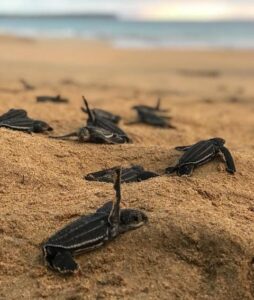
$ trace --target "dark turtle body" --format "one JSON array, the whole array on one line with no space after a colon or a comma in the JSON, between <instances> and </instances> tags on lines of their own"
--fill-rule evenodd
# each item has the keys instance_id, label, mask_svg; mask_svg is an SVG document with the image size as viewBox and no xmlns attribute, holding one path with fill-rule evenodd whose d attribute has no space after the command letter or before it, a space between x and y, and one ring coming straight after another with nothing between
<instances>
[{"instance_id":1,"label":"dark turtle body","mask_svg":"<svg viewBox=\"0 0 254 300\"><path fill-rule=\"evenodd\" d=\"M87 125L90 126L94 126L102 128L117 135L121 137L128 143L132 142L132 141L125 132L121 129L115 124L107 119L104 118L91 111L88 104L87 100L83 97L83 98L86 108L84 111L87 112L88 116Z\"/></svg>"},{"instance_id":2,"label":"dark turtle body","mask_svg":"<svg viewBox=\"0 0 254 300\"><path fill-rule=\"evenodd\" d=\"M47 102L62 103L67 103L70 101L66 98L62 98L61 95L56 95L58 96L37 96L36 98L37 102Z\"/></svg>"},{"instance_id":3,"label":"dark turtle body","mask_svg":"<svg viewBox=\"0 0 254 300\"><path fill-rule=\"evenodd\" d=\"M57 232L46 241L42 246L44 256L46 264L56 271L63 273L75 273L79 268L78 264L74 260L73 256L82 252L90 251L99 247L112 240L122 233L138 228L146 223L148 220L147 216L142 211L131 209L120 209L121 193L120 187L121 177L121 169L117 168L115 171L114 187L116 194L115 200L106 203L94 213L92 214L82 216L73 222L69 224Z\"/></svg>"},{"instance_id":4,"label":"dark turtle body","mask_svg":"<svg viewBox=\"0 0 254 300\"><path fill-rule=\"evenodd\" d=\"M141 105L133 106L132 109L138 110L140 109L149 111L154 112L166 112L169 110L165 109L161 109L161 100L159 97L156 104L154 107L145 105Z\"/></svg>"},{"instance_id":5,"label":"dark turtle body","mask_svg":"<svg viewBox=\"0 0 254 300\"><path fill-rule=\"evenodd\" d=\"M80 128L78 131L62 136L50 136L50 138L59 139L64 139L62 140L68 139L73 137L77 139L80 142L87 142L101 144L120 144L125 143L125 139L123 137L104 129L94 126L88 126Z\"/></svg>"},{"instance_id":6,"label":"dark turtle body","mask_svg":"<svg viewBox=\"0 0 254 300\"><path fill-rule=\"evenodd\" d=\"M161 116L152 111L141 108L136 109L136 110L138 114L138 121L132 123L143 123L154 126L159 127L166 128L170 128L175 129L175 127L169 123L169 121L170 117Z\"/></svg>"},{"instance_id":7,"label":"dark turtle body","mask_svg":"<svg viewBox=\"0 0 254 300\"><path fill-rule=\"evenodd\" d=\"M234 161L231 154L228 149L224 146L225 140L221 138L212 138L212 139L200 141L193 145L176 147L175 149L181 151L185 152L179 160L178 164L176 166L167 168L165 172L169 174L175 172L180 176L185 175L189 176L192 174L194 167L201 165L214 159L217 155L222 154L224 157L226 165L226 169L229 173L234 174L236 170L235 167Z\"/></svg>"},{"instance_id":8,"label":"dark turtle body","mask_svg":"<svg viewBox=\"0 0 254 300\"><path fill-rule=\"evenodd\" d=\"M9 111L1 116L0 117L0 127L8 128L14 130L22 131L32 133L30 132L41 133L47 131L51 131L54 129L53 128L49 126L46 122L29 118L26 111L22 109L10 109Z\"/></svg>"},{"instance_id":9,"label":"dark turtle body","mask_svg":"<svg viewBox=\"0 0 254 300\"><path fill-rule=\"evenodd\" d=\"M153 177L159 176L159 175L153 172L147 171L145 171L143 167L138 165L134 165L134 166L127 168L123 168L122 170L121 183L139 182L140 181L146 180ZM92 181L109 182L113 182L113 172L115 168L109 168L111 169L107 169L100 171L99 171L92 173L87 174L84 178L87 180Z\"/></svg>"},{"instance_id":10,"label":"dark turtle body","mask_svg":"<svg viewBox=\"0 0 254 300\"><path fill-rule=\"evenodd\" d=\"M94 109L90 109L91 112L99 118L103 118L113 123L118 124L121 119L121 117L105 110L100 109L96 108ZM87 108L81 107L81 109L83 112L88 114Z\"/></svg>"}]
</instances>

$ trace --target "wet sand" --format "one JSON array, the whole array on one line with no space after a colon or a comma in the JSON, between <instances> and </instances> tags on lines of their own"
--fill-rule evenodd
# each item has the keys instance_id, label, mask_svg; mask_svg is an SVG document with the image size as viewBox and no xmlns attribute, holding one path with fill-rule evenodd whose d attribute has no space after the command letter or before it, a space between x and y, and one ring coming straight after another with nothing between
<instances>
[{"instance_id":1,"label":"wet sand","mask_svg":"<svg viewBox=\"0 0 254 300\"><path fill-rule=\"evenodd\" d=\"M134 144L116 145L81 144L76 142L49 140L46 134L28 134L1 128L0 175L0 299L220 299L254 299L254 196L253 177L254 161L253 157L254 143L254 51L185 51L112 49L110 45L76 40L36 40L1 37L0 72L0 115L12 108L22 108L28 111L29 116L46 121L54 128L54 134L69 133L85 124L86 116L80 109L83 94L87 97L91 106L106 109L122 116L123 120L119 125L133 138ZM162 175L140 183L123 184L122 188L123 196L122 206L142 209L148 214L150 221L148 225L123 235L103 248L77 257L82 272L74 276L60 276L44 266L40 244L59 228L82 214L91 213L114 196L112 184L84 181L83 176L88 173L117 165L128 166L132 164L139 164ZM191 144L199 140L217 136L223 137L235 160L237 172L233 177L226 172L223 160L219 158L195 170L193 177L164 176L165 168L176 163L181 153L174 150L175 146ZM176 130L154 128L146 125L125 125L136 117L130 106L137 104L155 104L157 97L162 97L162 106L168 109ZM35 97L39 95L54 95L59 94L70 99L70 104L36 103ZM20 81L21 77L34 86L35 90L25 90Z\"/></svg>"}]
</instances>

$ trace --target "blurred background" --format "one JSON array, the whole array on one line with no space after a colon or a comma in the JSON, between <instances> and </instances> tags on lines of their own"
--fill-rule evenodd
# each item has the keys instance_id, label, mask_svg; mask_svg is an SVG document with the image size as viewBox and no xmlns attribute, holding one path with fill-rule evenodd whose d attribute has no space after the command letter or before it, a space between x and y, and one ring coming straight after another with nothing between
<instances>
[{"instance_id":1,"label":"blurred background","mask_svg":"<svg viewBox=\"0 0 254 300\"><path fill-rule=\"evenodd\" d=\"M254 48L254 0L191 0L187 1L165 0L127 0L123 1L111 0L107 1L97 0L93 1L79 0L46 0L42 1L34 0L0 0L0 34L11 34L28 37L77 38L108 41L117 47L140 48L148 47L155 48L161 47L166 48L205 48L247 49Z\"/></svg>"}]
</instances>

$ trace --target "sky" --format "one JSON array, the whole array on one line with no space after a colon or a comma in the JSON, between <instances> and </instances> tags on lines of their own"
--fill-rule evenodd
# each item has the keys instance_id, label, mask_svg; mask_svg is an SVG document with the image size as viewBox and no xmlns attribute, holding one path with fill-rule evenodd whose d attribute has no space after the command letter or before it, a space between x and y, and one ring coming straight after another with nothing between
<instances>
[{"instance_id":1,"label":"sky","mask_svg":"<svg viewBox=\"0 0 254 300\"><path fill-rule=\"evenodd\" d=\"M121 0L36 0L0 0L0 13L46 13L87 13L91 12L106 13L113 13L126 18L140 19L169 20L207 20L230 19L254 19L254 0Z\"/></svg>"}]
</instances>

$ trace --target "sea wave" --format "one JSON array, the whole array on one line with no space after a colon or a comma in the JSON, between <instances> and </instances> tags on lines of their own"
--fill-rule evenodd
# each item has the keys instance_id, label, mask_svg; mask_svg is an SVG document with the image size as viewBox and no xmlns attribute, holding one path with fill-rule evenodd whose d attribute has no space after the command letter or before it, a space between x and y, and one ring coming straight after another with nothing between
<instances>
[{"instance_id":1,"label":"sea wave","mask_svg":"<svg viewBox=\"0 0 254 300\"><path fill-rule=\"evenodd\" d=\"M195 48L202 49L207 48L254 49L253 30L254 26L254 22L219 22L215 23L209 22L205 23L189 22L152 22L130 21L114 19L107 20L103 19L61 18L62 19L46 18L21 18L17 19L13 18L0 18L0 34L9 34L23 37L36 38L40 37L45 38L80 38L88 40L98 40L112 43L115 47L122 48Z\"/></svg>"}]
</instances>

